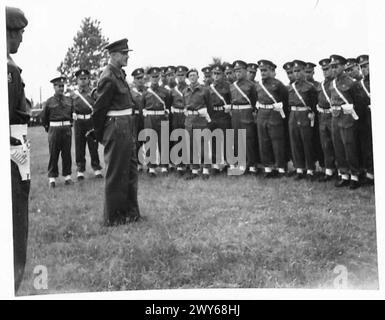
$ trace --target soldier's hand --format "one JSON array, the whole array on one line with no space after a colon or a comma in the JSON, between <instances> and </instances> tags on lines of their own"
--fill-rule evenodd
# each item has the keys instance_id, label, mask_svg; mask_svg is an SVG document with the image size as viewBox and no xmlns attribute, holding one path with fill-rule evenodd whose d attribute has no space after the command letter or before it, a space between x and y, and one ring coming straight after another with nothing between
<instances>
[{"instance_id":1,"label":"soldier's hand","mask_svg":"<svg viewBox=\"0 0 385 320\"><path fill-rule=\"evenodd\" d=\"M87 139L92 139L93 141L97 141L96 133L94 129L90 129L92 130L87 131L85 135Z\"/></svg>"},{"instance_id":2,"label":"soldier's hand","mask_svg":"<svg viewBox=\"0 0 385 320\"><path fill-rule=\"evenodd\" d=\"M77 114L76 113L72 113L72 116L73 120L77 120Z\"/></svg>"}]
</instances>

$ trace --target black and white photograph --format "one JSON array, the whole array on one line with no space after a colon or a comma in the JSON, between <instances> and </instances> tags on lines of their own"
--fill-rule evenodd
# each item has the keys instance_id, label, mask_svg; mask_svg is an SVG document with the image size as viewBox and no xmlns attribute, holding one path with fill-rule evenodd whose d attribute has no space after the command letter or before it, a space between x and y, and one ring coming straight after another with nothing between
<instances>
[{"instance_id":1,"label":"black and white photograph","mask_svg":"<svg viewBox=\"0 0 385 320\"><path fill-rule=\"evenodd\" d=\"M235 293L241 289L307 289L311 292L332 291L379 292L381 267L380 224L381 179L377 152L381 152L381 106L377 97L381 95L381 76L375 38L370 32L372 7L365 0L179 1L68 0L64 2L7 0L2 7L3 58L7 57L7 69L2 69L1 102L9 107L2 117L2 197L4 221L1 225L3 261L13 271L0 277L12 286L10 295L17 298L96 293L142 293L151 292L181 294L199 289L198 298L205 298L206 289L225 289ZM244 292L243 299L254 298ZM10 161L6 157L10 143Z\"/></svg>"}]
</instances>

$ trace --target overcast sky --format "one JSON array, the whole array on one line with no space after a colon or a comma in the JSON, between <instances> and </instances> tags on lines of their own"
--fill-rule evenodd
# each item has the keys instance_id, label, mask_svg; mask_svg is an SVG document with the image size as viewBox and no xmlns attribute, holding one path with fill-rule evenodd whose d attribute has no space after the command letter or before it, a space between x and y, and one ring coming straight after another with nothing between
<instances>
[{"instance_id":1,"label":"overcast sky","mask_svg":"<svg viewBox=\"0 0 385 320\"><path fill-rule=\"evenodd\" d=\"M79 29L83 18L90 17L100 20L103 34L112 41L127 37L132 50L126 72L130 74L133 68L150 65L175 65L182 64L199 69L211 62L212 57L216 56L231 62L237 59L253 62L263 59L270 59L278 65L277 76L286 83L287 79L280 66L287 61L297 58L317 63L320 59L335 53L351 58L368 52L368 32L366 20L365 0L318 0L304 0L284 1L280 0L260 1L239 0L235 1L224 0L162 1L130 1L80 0L54 1L38 0L30 1L8 0L7 5L21 7L29 21L19 53L13 58L23 70L27 96L33 98L37 102L39 98L39 87L42 86L43 100L47 99L53 91L49 80L58 74L56 69L64 57L67 50L73 43L73 38ZM318 69L316 79L321 77Z\"/></svg>"}]
</instances>

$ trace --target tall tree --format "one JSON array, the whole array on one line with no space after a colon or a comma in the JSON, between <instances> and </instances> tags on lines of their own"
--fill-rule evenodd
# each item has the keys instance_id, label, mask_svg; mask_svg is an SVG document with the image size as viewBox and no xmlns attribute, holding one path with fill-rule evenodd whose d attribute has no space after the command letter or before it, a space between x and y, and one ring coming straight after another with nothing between
<instances>
[{"instance_id":1,"label":"tall tree","mask_svg":"<svg viewBox=\"0 0 385 320\"><path fill-rule=\"evenodd\" d=\"M93 20L89 17L83 19L80 29L74 39L73 45L68 50L63 61L60 64L57 70L68 79L70 85L74 85L76 82L74 72L80 68L84 68L90 71L91 75L91 80L94 81L98 78L102 70L108 63L108 53L103 49L108 43L108 39L103 36L99 20Z\"/></svg>"}]
</instances>

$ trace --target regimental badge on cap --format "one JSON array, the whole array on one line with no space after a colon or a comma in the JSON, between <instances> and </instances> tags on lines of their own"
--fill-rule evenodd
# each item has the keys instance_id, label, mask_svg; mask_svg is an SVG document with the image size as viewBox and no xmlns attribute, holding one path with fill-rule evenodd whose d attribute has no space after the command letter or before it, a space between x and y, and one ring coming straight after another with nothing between
<instances>
[{"instance_id":1,"label":"regimental badge on cap","mask_svg":"<svg viewBox=\"0 0 385 320\"><path fill-rule=\"evenodd\" d=\"M188 68L186 66L180 65L176 67L176 72L179 74L186 74L188 70Z\"/></svg>"},{"instance_id":2,"label":"regimental badge on cap","mask_svg":"<svg viewBox=\"0 0 385 320\"><path fill-rule=\"evenodd\" d=\"M353 58L350 58L346 59L347 61L345 65L345 70L347 70L355 66L357 66L357 59Z\"/></svg>"},{"instance_id":3,"label":"regimental badge on cap","mask_svg":"<svg viewBox=\"0 0 385 320\"><path fill-rule=\"evenodd\" d=\"M258 64L254 63L250 63L248 64L247 65L247 71L251 72L255 72L256 73L258 69Z\"/></svg>"},{"instance_id":4,"label":"regimental badge on cap","mask_svg":"<svg viewBox=\"0 0 385 320\"><path fill-rule=\"evenodd\" d=\"M173 73L177 72L176 71L176 68L173 66L168 66L165 71L166 76L167 75Z\"/></svg>"},{"instance_id":5,"label":"regimental badge on cap","mask_svg":"<svg viewBox=\"0 0 385 320\"><path fill-rule=\"evenodd\" d=\"M89 76L90 74L90 72L86 69L80 69L75 72L75 77L84 76Z\"/></svg>"},{"instance_id":6,"label":"regimental badge on cap","mask_svg":"<svg viewBox=\"0 0 385 320\"><path fill-rule=\"evenodd\" d=\"M64 84L66 80L66 77L62 76L58 76L60 77L56 77L49 81L55 85L58 84Z\"/></svg>"},{"instance_id":7,"label":"regimental badge on cap","mask_svg":"<svg viewBox=\"0 0 385 320\"><path fill-rule=\"evenodd\" d=\"M306 62L305 69L309 71L313 71L316 66L317 65L311 62Z\"/></svg>"},{"instance_id":8,"label":"regimental badge on cap","mask_svg":"<svg viewBox=\"0 0 385 320\"><path fill-rule=\"evenodd\" d=\"M294 64L292 63L294 62L287 62L283 65L283 69L287 71L292 69Z\"/></svg>"},{"instance_id":9,"label":"regimental badge on cap","mask_svg":"<svg viewBox=\"0 0 385 320\"><path fill-rule=\"evenodd\" d=\"M305 62L301 60L294 60L293 63L293 68L297 67L300 68L305 68L306 66L306 62Z\"/></svg>"},{"instance_id":10,"label":"regimental badge on cap","mask_svg":"<svg viewBox=\"0 0 385 320\"><path fill-rule=\"evenodd\" d=\"M214 66L213 64L212 71L213 72L215 72L213 73L217 72L221 73L225 71L224 65L223 67L221 64L215 64Z\"/></svg>"},{"instance_id":11,"label":"regimental badge on cap","mask_svg":"<svg viewBox=\"0 0 385 320\"><path fill-rule=\"evenodd\" d=\"M141 76L139 75L144 75L144 69L142 68L138 68L134 70L133 71L131 74L131 76L136 77Z\"/></svg>"},{"instance_id":12,"label":"regimental badge on cap","mask_svg":"<svg viewBox=\"0 0 385 320\"><path fill-rule=\"evenodd\" d=\"M157 67L152 67L148 69L147 74L153 76L154 76L158 75L161 71L161 69Z\"/></svg>"},{"instance_id":13,"label":"regimental badge on cap","mask_svg":"<svg viewBox=\"0 0 385 320\"><path fill-rule=\"evenodd\" d=\"M330 64L331 60L330 58L326 58L324 59L323 59L319 61L319 65L323 68L328 67Z\"/></svg>"},{"instance_id":14,"label":"regimental badge on cap","mask_svg":"<svg viewBox=\"0 0 385 320\"><path fill-rule=\"evenodd\" d=\"M133 51L133 50L128 48L128 39L123 39L116 41L109 44L104 49L109 51L109 53L118 52L126 52Z\"/></svg>"},{"instance_id":15,"label":"regimental badge on cap","mask_svg":"<svg viewBox=\"0 0 385 320\"><path fill-rule=\"evenodd\" d=\"M163 66L159 68L161 73L162 73L164 76L167 69L167 67Z\"/></svg>"},{"instance_id":16,"label":"regimental badge on cap","mask_svg":"<svg viewBox=\"0 0 385 320\"><path fill-rule=\"evenodd\" d=\"M331 55L330 58L331 60L330 65L341 64L341 65L345 65L347 61L345 58L339 55Z\"/></svg>"},{"instance_id":17,"label":"regimental badge on cap","mask_svg":"<svg viewBox=\"0 0 385 320\"><path fill-rule=\"evenodd\" d=\"M212 70L211 67L208 66L203 68L202 67L201 71L206 74L207 73L211 73Z\"/></svg>"},{"instance_id":18,"label":"regimental badge on cap","mask_svg":"<svg viewBox=\"0 0 385 320\"><path fill-rule=\"evenodd\" d=\"M357 57L357 61L360 66L369 63L369 55L359 55L361 56Z\"/></svg>"},{"instance_id":19,"label":"regimental badge on cap","mask_svg":"<svg viewBox=\"0 0 385 320\"><path fill-rule=\"evenodd\" d=\"M243 69L247 69L247 63L241 60L237 60L233 62L233 66L234 70Z\"/></svg>"},{"instance_id":20,"label":"regimental badge on cap","mask_svg":"<svg viewBox=\"0 0 385 320\"><path fill-rule=\"evenodd\" d=\"M262 60L258 61L258 63L259 68L261 68L268 67L272 69L276 69L277 66L272 62L268 60Z\"/></svg>"},{"instance_id":21,"label":"regimental badge on cap","mask_svg":"<svg viewBox=\"0 0 385 320\"><path fill-rule=\"evenodd\" d=\"M232 71L233 69L233 68L232 64L228 63L227 63L224 65L225 71Z\"/></svg>"}]
</instances>

